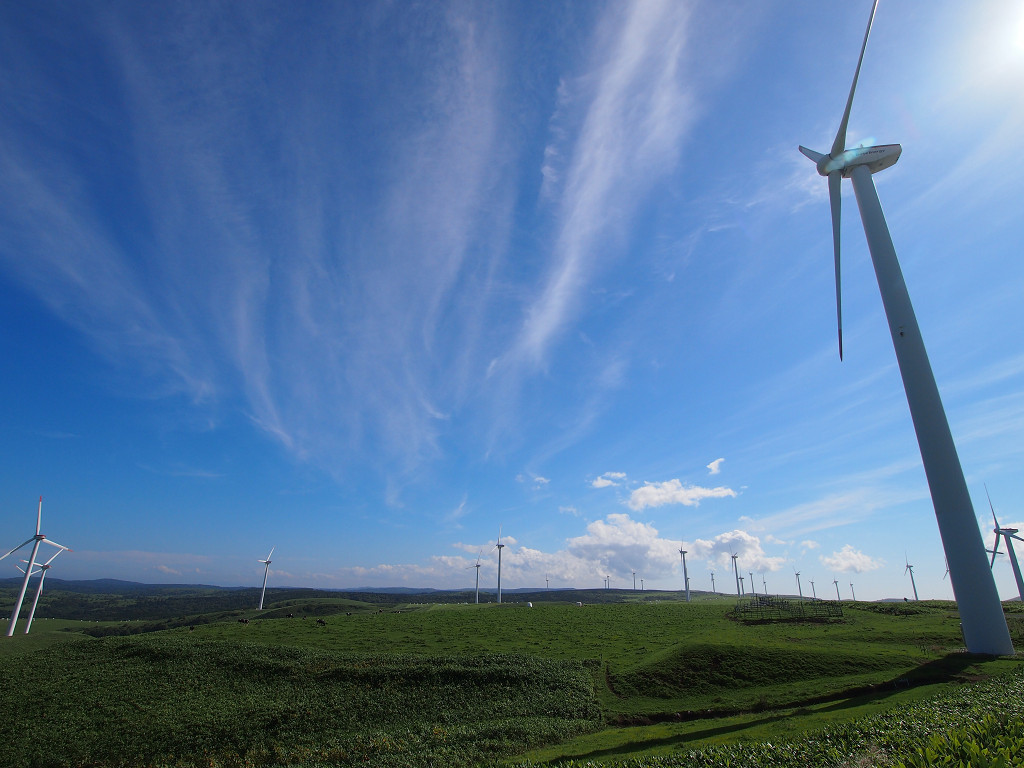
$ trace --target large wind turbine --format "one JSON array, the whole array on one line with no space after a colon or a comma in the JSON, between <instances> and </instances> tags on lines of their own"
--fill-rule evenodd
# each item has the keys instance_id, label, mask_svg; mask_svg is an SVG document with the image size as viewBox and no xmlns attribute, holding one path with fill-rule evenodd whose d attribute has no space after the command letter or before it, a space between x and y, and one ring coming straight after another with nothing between
<instances>
[{"instance_id":1,"label":"large wind turbine","mask_svg":"<svg viewBox=\"0 0 1024 768\"><path fill-rule=\"evenodd\" d=\"M733 553L731 556L733 570L736 581L737 596L742 596L742 593L738 568L738 553Z\"/></svg>"},{"instance_id":2,"label":"large wind turbine","mask_svg":"<svg viewBox=\"0 0 1024 768\"><path fill-rule=\"evenodd\" d=\"M1012 543L1012 539L1024 541L1021 537L1017 536L1019 529L1001 527L998 523L987 487L986 491L995 526L994 531L996 537L993 547L990 568L994 565L1000 536L1004 537L1008 554L1018 589L1020 600L1024 603L1024 583Z\"/></svg>"},{"instance_id":3,"label":"large wind turbine","mask_svg":"<svg viewBox=\"0 0 1024 768\"><path fill-rule=\"evenodd\" d=\"M36 557L40 543L43 542L55 547L62 551L71 549L46 538L41 532L41 513L42 499L40 495L37 516L37 522L35 535L0 557L0 561L30 543L34 544L25 569L25 576L11 616L7 632L8 637L13 636L22 605L27 589L29 580L36 562Z\"/></svg>"},{"instance_id":4,"label":"large wind turbine","mask_svg":"<svg viewBox=\"0 0 1024 768\"><path fill-rule=\"evenodd\" d=\"M800 580L800 572L794 570L796 579L798 586L798 590L799 596L801 600L803 599L802 592L802 588Z\"/></svg>"},{"instance_id":5,"label":"large wind turbine","mask_svg":"<svg viewBox=\"0 0 1024 768\"><path fill-rule=\"evenodd\" d=\"M258 608L258 610L262 610L263 608L265 592L269 573L269 565L272 563L271 558L276 545L270 550L270 552L265 560L259 559L257 561L265 564L265 575L260 597Z\"/></svg>"},{"instance_id":6,"label":"large wind turbine","mask_svg":"<svg viewBox=\"0 0 1024 768\"><path fill-rule=\"evenodd\" d=\"M713 569L710 573L711 582L712 586L712 590L713 594L717 594L714 577L714 572Z\"/></svg>"},{"instance_id":7,"label":"large wind turbine","mask_svg":"<svg viewBox=\"0 0 1024 768\"><path fill-rule=\"evenodd\" d=\"M681 561L684 579L685 599L687 603L691 601L689 581L685 555L687 554L687 550L682 549L682 545L679 550Z\"/></svg>"},{"instance_id":8,"label":"large wind turbine","mask_svg":"<svg viewBox=\"0 0 1024 768\"><path fill-rule=\"evenodd\" d=\"M840 359L842 355L840 270L841 178L851 178L892 338L947 559L969 652L1010 656L1014 651L991 571L985 568L986 553L953 440L897 257L871 176L895 164L902 152L899 144L845 149L846 135L853 100L878 0L874 0L851 89L835 140L828 156L800 146L801 153L816 163L819 174L827 177L832 217Z\"/></svg>"}]
</instances>

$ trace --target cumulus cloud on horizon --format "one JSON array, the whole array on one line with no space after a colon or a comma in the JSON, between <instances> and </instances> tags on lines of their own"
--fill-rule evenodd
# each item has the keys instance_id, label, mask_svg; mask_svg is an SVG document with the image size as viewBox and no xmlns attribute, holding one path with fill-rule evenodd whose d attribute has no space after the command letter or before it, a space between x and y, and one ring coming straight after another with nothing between
<instances>
[{"instance_id":1,"label":"cumulus cloud on horizon","mask_svg":"<svg viewBox=\"0 0 1024 768\"><path fill-rule=\"evenodd\" d=\"M861 573L881 568L884 563L881 559L873 558L856 549L851 545L845 545L842 549L829 555L823 555L818 558L822 563L833 571Z\"/></svg>"}]
</instances>

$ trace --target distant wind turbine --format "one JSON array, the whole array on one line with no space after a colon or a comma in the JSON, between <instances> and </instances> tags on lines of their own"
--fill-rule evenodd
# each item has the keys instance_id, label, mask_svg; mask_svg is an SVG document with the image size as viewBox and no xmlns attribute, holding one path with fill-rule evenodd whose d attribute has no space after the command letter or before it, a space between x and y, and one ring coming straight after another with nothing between
<instances>
[{"instance_id":1,"label":"distant wind turbine","mask_svg":"<svg viewBox=\"0 0 1024 768\"><path fill-rule=\"evenodd\" d=\"M768 591L767 593L767 588L765 575L762 571L762 580L764 591L764 593L767 597Z\"/></svg>"},{"instance_id":2,"label":"distant wind turbine","mask_svg":"<svg viewBox=\"0 0 1024 768\"><path fill-rule=\"evenodd\" d=\"M752 572L748 572L750 580L751 588L751 594L756 595L756 583L753 577Z\"/></svg>"},{"instance_id":3,"label":"distant wind turbine","mask_svg":"<svg viewBox=\"0 0 1024 768\"><path fill-rule=\"evenodd\" d=\"M994 524L994 532L996 536L992 553L991 568L994 564L998 549L999 537L1003 536L1017 586L1020 600L1024 602L1024 582L1013 545L1012 540L1024 541L1018 534L1019 530L1015 528L1003 528L998 523L992 502L986 486L986 493L989 502Z\"/></svg>"},{"instance_id":4,"label":"distant wind turbine","mask_svg":"<svg viewBox=\"0 0 1024 768\"><path fill-rule=\"evenodd\" d=\"M679 550L681 561L684 579L685 601L689 602L691 601L689 581L685 555L687 554L687 550L682 549L682 545Z\"/></svg>"},{"instance_id":5,"label":"distant wind turbine","mask_svg":"<svg viewBox=\"0 0 1024 768\"><path fill-rule=\"evenodd\" d=\"M258 608L259 611L263 609L265 593L269 572L269 566L272 562L271 559L273 552L276 548L275 544L265 560L258 559L258 562L265 563L265 575L260 597Z\"/></svg>"},{"instance_id":6,"label":"distant wind turbine","mask_svg":"<svg viewBox=\"0 0 1024 768\"><path fill-rule=\"evenodd\" d=\"M25 576L11 616L7 632L8 637L13 636L24 598L28 585L29 580L36 563L36 557L40 543L45 543L62 551L72 551L66 547L46 538L46 536L40 533L41 527L41 513L42 499L40 495L37 516L37 524L34 536L1 556L0 561L30 543L34 544L25 569Z\"/></svg>"},{"instance_id":7,"label":"distant wind turbine","mask_svg":"<svg viewBox=\"0 0 1024 768\"><path fill-rule=\"evenodd\" d=\"M40 576L36 592L25 627L24 634L28 634L30 630L38 603L43 590L44 580L53 560L65 550L61 549L55 553L44 563L38 566L37 572ZM22 561L26 563L26 573L28 561Z\"/></svg>"},{"instance_id":8,"label":"distant wind turbine","mask_svg":"<svg viewBox=\"0 0 1024 768\"><path fill-rule=\"evenodd\" d=\"M834 579L834 584L836 588L837 594L837 601L841 602L841 598L839 588L839 583L837 579Z\"/></svg>"},{"instance_id":9,"label":"distant wind turbine","mask_svg":"<svg viewBox=\"0 0 1024 768\"><path fill-rule=\"evenodd\" d=\"M740 596L745 596L745 577L739 576L740 586Z\"/></svg>"},{"instance_id":10,"label":"distant wind turbine","mask_svg":"<svg viewBox=\"0 0 1024 768\"><path fill-rule=\"evenodd\" d=\"M502 549L506 546L500 542L501 530L501 526L499 526L499 535L495 547L498 551L497 585L497 603L501 604L501 567Z\"/></svg>"},{"instance_id":11,"label":"distant wind turbine","mask_svg":"<svg viewBox=\"0 0 1024 768\"><path fill-rule=\"evenodd\" d=\"M915 582L913 570L914 566L907 561L906 563L905 572L909 572L913 590L915 601L919 600Z\"/></svg>"},{"instance_id":12,"label":"distant wind turbine","mask_svg":"<svg viewBox=\"0 0 1024 768\"><path fill-rule=\"evenodd\" d=\"M741 587L737 561L738 557L738 553L731 554L732 566L736 580L737 595L742 597L742 591Z\"/></svg>"},{"instance_id":13,"label":"distant wind turbine","mask_svg":"<svg viewBox=\"0 0 1024 768\"><path fill-rule=\"evenodd\" d=\"M801 600L803 599L802 592L802 588L800 580L800 573L794 569L797 585L798 583L798 590L799 596Z\"/></svg>"},{"instance_id":14,"label":"distant wind turbine","mask_svg":"<svg viewBox=\"0 0 1024 768\"><path fill-rule=\"evenodd\" d=\"M813 580L811 580L810 583L812 587L812 595L814 599L816 599L816 595L815 584Z\"/></svg>"},{"instance_id":15,"label":"distant wind turbine","mask_svg":"<svg viewBox=\"0 0 1024 768\"><path fill-rule=\"evenodd\" d=\"M856 602L856 598L853 584L851 581L850 585L852 598L854 602Z\"/></svg>"},{"instance_id":16,"label":"distant wind turbine","mask_svg":"<svg viewBox=\"0 0 1024 768\"><path fill-rule=\"evenodd\" d=\"M475 591L475 604L479 604L479 579L481 563L480 563L482 552L482 548L478 553L478 557L475 564L466 568L476 568Z\"/></svg>"},{"instance_id":17,"label":"distant wind turbine","mask_svg":"<svg viewBox=\"0 0 1024 768\"><path fill-rule=\"evenodd\" d=\"M962 622L967 647L970 652L997 655L1012 655L1014 650L991 570L984 568L985 550L961 466L922 337L871 175L895 165L902 151L899 144L845 149L847 128L856 87L878 0L874 1L845 110L828 156L800 146L799 151L814 162L820 175L827 177L832 218L840 360L842 356L840 257L841 179L851 178L920 449L941 537Z\"/></svg>"},{"instance_id":18,"label":"distant wind turbine","mask_svg":"<svg viewBox=\"0 0 1024 768\"><path fill-rule=\"evenodd\" d=\"M636 589L636 571L632 569L633 583L633 591L637 590Z\"/></svg>"},{"instance_id":19,"label":"distant wind turbine","mask_svg":"<svg viewBox=\"0 0 1024 768\"><path fill-rule=\"evenodd\" d=\"M710 573L710 574L712 589L713 594L717 594L716 588L715 585L714 573L713 569Z\"/></svg>"}]
</instances>

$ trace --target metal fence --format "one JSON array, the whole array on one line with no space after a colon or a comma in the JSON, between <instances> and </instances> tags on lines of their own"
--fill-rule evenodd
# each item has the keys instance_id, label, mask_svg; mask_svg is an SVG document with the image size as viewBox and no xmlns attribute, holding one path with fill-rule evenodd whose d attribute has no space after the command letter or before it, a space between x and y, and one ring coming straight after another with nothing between
<instances>
[{"instance_id":1,"label":"metal fence","mask_svg":"<svg viewBox=\"0 0 1024 768\"><path fill-rule=\"evenodd\" d=\"M772 621L808 618L835 618L843 616L841 602L815 599L793 599L774 596L756 595L738 602L735 613L742 619L756 621Z\"/></svg>"}]
</instances>

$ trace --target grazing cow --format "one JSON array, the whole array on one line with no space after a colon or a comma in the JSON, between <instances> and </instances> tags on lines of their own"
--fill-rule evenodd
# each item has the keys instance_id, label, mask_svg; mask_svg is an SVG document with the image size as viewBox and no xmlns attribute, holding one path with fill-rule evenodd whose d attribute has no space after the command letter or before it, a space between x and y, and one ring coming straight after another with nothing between
<instances>
[{"instance_id":1,"label":"grazing cow","mask_svg":"<svg viewBox=\"0 0 1024 768\"><path fill-rule=\"evenodd\" d=\"M352 616L352 613L350 612L346 612L346 616Z\"/></svg>"},{"instance_id":2,"label":"grazing cow","mask_svg":"<svg viewBox=\"0 0 1024 768\"><path fill-rule=\"evenodd\" d=\"M323 618L318 618L316 623L320 626L326 626L326 622Z\"/></svg>"},{"instance_id":3,"label":"grazing cow","mask_svg":"<svg viewBox=\"0 0 1024 768\"><path fill-rule=\"evenodd\" d=\"M290 613L288 613L287 616L288 619L294 618L294 614Z\"/></svg>"}]
</instances>

